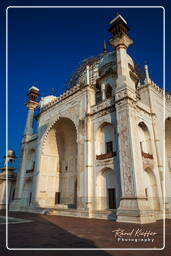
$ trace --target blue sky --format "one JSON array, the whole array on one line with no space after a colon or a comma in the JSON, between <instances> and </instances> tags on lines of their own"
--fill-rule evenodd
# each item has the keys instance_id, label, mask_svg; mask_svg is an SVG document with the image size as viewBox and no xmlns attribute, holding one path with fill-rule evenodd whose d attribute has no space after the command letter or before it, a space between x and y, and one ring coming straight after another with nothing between
<instances>
[{"instance_id":1,"label":"blue sky","mask_svg":"<svg viewBox=\"0 0 171 256\"><path fill-rule=\"evenodd\" d=\"M100 9L96 8L62 9L37 9L33 8L29 9L24 8L22 9L17 8L15 9L9 9L9 44L8 53L9 57L8 76L9 82L8 86L9 90L8 100L9 126L9 147L15 149L17 155L19 155L20 142L23 134L27 112L27 110L24 105L28 88L34 83L40 90L41 97L51 94L51 89L55 88L55 95L60 95L63 90L64 84L74 70L79 64L85 58L99 54L103 51L103 44L104 38L107 42L111 37L108 31L110 20L119 12L126 19L131 30L129 34L135 43L129 48L128 52L138 64L142 66L147 62L153 80L161 87L163 87L163 41L162 37L163 31L163 10L158 8L135 8L104 8ZM2 127L1 140L3 145L0 149L0 157L4 155L5 150L5 67L4 65L1 70L1 79L2 87L1 100L2 106L1 110L2 122L1 129ZM5 63L5 11L5 5L32 5L32 1L6 1L1 7L1 11L2 31L4 40L1 43L0 48L3 53L3 59ZM43 5L51 4L56 5L60 5L60 1L34 1L34 4ZM170 76L166 76L166 89L171 90ZM147 1L148 4L156 2L155 5L163 5L168 1ZM169 22L167 16L169 10L167 6L166 11L166 29L168 29ZM106 1L105 5L117 5L117 2ZM105 2L98 1L93 4L104 5ZM166 48L167 60L167 64L169 61L169 52ZM169 41L167 30L166 31L167 41L166 47ZM119 5L123 5L125 1L120 1ZM108 43L108 51L112 50ZM142 1L138 1L140 5Z\"/></svg>"}]
</instances>

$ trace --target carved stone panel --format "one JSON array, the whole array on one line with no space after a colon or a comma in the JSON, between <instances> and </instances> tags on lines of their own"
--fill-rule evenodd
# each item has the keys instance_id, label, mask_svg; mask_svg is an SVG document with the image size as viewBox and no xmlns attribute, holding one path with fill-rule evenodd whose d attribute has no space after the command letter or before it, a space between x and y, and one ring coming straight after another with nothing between
<instances>
[{"instance_id":1,"label":"carved stone panel","mask_svg":"<svg viewBox=\"0 0 171 256\"><path fill-rule=\"evenodd\" d=\"M123 196L133 196L135 192L134 186L133 175L133 166L132 151L130 139L129 122L129 113L128 109L124 108L120 110L117 107L118 125L119 139L120 159L120 165L123 188Z\"/></svg>"}]
</instances>

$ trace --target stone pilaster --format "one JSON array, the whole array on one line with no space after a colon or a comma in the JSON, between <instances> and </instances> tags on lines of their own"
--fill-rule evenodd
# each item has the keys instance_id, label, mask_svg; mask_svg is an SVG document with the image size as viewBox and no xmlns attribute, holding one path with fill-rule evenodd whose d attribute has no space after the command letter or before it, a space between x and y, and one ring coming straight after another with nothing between
<instances>
[{"instance_id":1,"label":"stone pilaster","mask_svg":"<svg viewBox=\"0 0 171 256\"><path fill-rule=\"evenodd\" d=\"M155 221L153 213L147 210L148 206L144 193L144 189L141 181L143 170L141 157L139 148L139 144L137 140L138 134L138 129L135 118L136 104L136 90L134 82L130 78L128 66L127 48L134 42L128 37L128 28L124 19L119 14L111 23L110 31L112 34L112 38L109 43L115 48L117 59L117 75L115 95L116 103L115 105L116 109L119 148L120 170L122 195L119 208L117 210L117 221L124 222L146 223Z\"/></svg>"},{"instance_id":2,"label":"stone pilaster","mask_svg":"<svg viewBox=\"0 0 171 256\"><path fill-rule=\"evenodd\" d=\"M149 206L144 194L143 179L143 172L142 161L139 148L139 144L137 140L138 134L137 130L136 123L133 117L135 111L134 107L134 103L127 97L121 100L120 102L116 103L117 123L119 146L120 170L121 181L122 195L119 208L117 210L117 221L124 222L129 222L142 223L151 222L155 221L154 215L152 211L149 211Z\"/></svg>"},{"instance_id":3,"label":"stone pilaster","mask_svg":"<svg viewBox=\"0 0 171 256\"><path fill-rule=\"evenodd\" d=\"M89 218L91 218L94 207L94 203L93 186L93 140L92 123L91 110L91 106L95 104L95 93L94 89L89 86L87 89L87 110L85 128L86 132L85 141L85 175L87 183L86 182L87 190L87 206Z\"/></svg>"}]
</instances>

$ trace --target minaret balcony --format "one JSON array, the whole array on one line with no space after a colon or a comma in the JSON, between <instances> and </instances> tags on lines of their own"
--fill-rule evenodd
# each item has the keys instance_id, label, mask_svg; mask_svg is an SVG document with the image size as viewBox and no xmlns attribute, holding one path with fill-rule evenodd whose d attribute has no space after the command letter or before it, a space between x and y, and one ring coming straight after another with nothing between
<instances>
[{"instance_id":1,"label":"minaret balcony","mask_svg":"<svg viewBox=\"0 0 171 256\"><path fill-rule=\"evenodd\" d=\"M148 153L146 153L142 151L142 154L143 158L152 159L153 159L153 155Z\"/></svg>"},{"instance_id":2,"label":"minaret balcony","mask_svg":"<svg viewBox=\"0 0 171 256\"><path fill-rule=\"evenodd\" d=\"M115 100L114 97L112 97L110 98L105 100L101 102L96 105L93 105L91 108L93 114L94 114L106 109L106 110L112 107L114 112L115 109L114 104Z\"/></svg>"},{"instance_id":3,"label":"minaret balcony","mask_svg":"<svg viewBox=\"0 0 171 256\"><path fill-rule=\"evenodd\" d=\"M111 158L115 156L116 156L116 152L109 152L111 153L99 154L101 155L96 155L96 160L102 160Z\"/></svg>"}]
</instances>

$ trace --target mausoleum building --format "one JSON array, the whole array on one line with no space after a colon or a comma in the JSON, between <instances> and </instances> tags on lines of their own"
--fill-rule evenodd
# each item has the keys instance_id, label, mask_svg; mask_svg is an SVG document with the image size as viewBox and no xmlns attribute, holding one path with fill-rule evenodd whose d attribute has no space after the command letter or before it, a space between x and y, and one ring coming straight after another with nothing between
<instances>
[{"instance_id":1,"label":"mausoleum building","mask_svg":"<svg viewBox=\"0 0 171 256\"><path fill-rule=\"evenodd\" d=\"M91 218L114 219L121 222L144 223L150 223L163 218L164 208L165 206L167 218L171 216L171 104L171 96L158 86L150 79L147 65L145 65L144 77L137 69L135 63L126 51L133 42L128 33L129 29L126 22L122 16L118 14L110 23L109 31L111 35L110 44L114 49L108 53L104 43L104 53L84 61L72 78L68 90L58 97L52 95L42 98L38 102L39 90L35 85L29 89L26 105L28 112L24 135L22 139L19 165L14 199L10 205L10 210L38 212L60 215ZM33 132L33 121L36 117L37 123L37 133ZM39 113L35 116L35 108L39 108Z\"/></svg>"}]
</instances>

